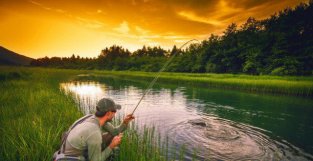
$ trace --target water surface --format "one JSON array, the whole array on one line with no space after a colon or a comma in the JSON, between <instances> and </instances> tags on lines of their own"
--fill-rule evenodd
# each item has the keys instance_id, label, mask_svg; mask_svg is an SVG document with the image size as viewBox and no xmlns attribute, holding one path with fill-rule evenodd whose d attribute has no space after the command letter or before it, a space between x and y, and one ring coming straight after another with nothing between
<instances>
[{"instance_id":1,"label":"water surface","mask_svg":"<svg viewBox=\"0 0 313 161\"><path fill-rule=\"evenodd\" d=\"M172 147L179 147L183 145L187 148L187 153L186 160L189 160L196 148L198 160L204 160L208 159L213 160L313 160L313 100L309 98L256 94L234 91L192 87L183 87L178 85L158 84L152 90L143 100L135 114L137 123L141 126L155 126L162 136L167 136L172 143ZM137 82L126 80L107 78L99 80L79 81L64 83L61 84L61 88L67 92L71 92L79 105L79 109L86 113L93 113L96 102L103 97L108 97L113 99L118 103L122 105L122 110L118 111L122 116L131 112L139 100L149 82Z\"/></svg>"}]
</instances>

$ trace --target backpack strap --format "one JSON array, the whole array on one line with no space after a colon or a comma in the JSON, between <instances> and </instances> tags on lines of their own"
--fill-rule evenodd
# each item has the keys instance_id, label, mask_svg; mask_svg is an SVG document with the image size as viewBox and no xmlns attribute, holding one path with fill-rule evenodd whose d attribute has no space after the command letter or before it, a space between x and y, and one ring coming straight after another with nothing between
<instances>
[{"instance_id":1,"label":"backpack strap","mask_svg":"<svg viewBox=\"0 0 313 161\"><path fill-rule=\"evenodd\" d=\"M67 132L66 131L62 139L62 143L61 147L60 152L64 153L65 151L66 141L68 136L72 129L73 129L79 124L80 124L92 116L94 115L92 114L88 114L90 115L87 115L81 118L72 124L72 125Z\"/></svg>"}]
</instances>

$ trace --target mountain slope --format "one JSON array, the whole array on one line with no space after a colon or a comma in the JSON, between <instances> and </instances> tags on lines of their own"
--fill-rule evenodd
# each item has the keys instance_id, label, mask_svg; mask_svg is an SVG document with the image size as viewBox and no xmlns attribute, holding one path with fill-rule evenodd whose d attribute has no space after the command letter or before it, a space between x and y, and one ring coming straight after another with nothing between
<instances>
[{"instance_id":1,"label":"mountain slope","mask_svg":"<svg viewBox=\"0 0 313 161\"><path fill-rule=\"evenodd\" d=\"M30 65L30 64L33 59L34 58L27 57L16 53L5 48L1 46L0 47L0 65L19 65L26 66Z\"/></svg>"}]
</instances>

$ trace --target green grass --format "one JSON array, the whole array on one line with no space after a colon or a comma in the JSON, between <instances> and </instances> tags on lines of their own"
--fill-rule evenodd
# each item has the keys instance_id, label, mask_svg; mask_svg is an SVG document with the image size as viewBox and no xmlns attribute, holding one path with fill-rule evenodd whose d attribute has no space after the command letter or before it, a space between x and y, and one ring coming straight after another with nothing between
<instances>
[{"instance_id":1,"label":"green grass","mask_svg":"<svg viewBox=\"0 0 313 161\"><path fill-rule=\"evenodd\" d=\"M134 122L129 129L124 132L124 136L122 142L120 146L120 155L117 156L115 160L118 161L161 161L178 160L180 161L185 160L185 156L186 150L185 145L183 145L177 149L172 149L168 147L173 142L169 142L169 138L165 139L161 138L160 134L156 135L156 129L153 127L145 127L140 131ZM191 159L196 161L196 152Z\"/></svg>"},{"instance_id":2,"label":"green grass","mask_svg":"<svg viewBox=\"0 0 313 161\"><path fill-rule=\"evenodd\" d=\"M0 100L0 125L1 123L0 132L1 137L0 145L1 149L0 154L0 160L19 160L23 161L38 160L50 160L53 153L59 146L60 138L61 133L65 131L72 122L82 114L78 111L72 98L68 97L61 93L58 86L60 81L64 81L67 78L74 76L77 72L73 71L67 71L43 69L28 69L5 67L0 67L1 75L13 75L9 73L19 73L7 80L0 81L0 87L1 91Z\"/></svg>"},{"instance_id":3,"label":"green grass","mask_svg":"<svg viewBox=\"0 0 313 161\"><path fill-rule=\"evenodd\" d=\"M51 160L53 153L60 147L61 134L77 119L82 116L81 112L77 110L77 106L72 97L64 94L59 88L60 82L69 81L74 78L79 74L86 74L90 71L32 68L6 67L0 67L0 88L1 92L0 97L0 160L11 161L15 160L24 161L40 161ZM135 124L132 124L131 128L125 132L121 146L120 155L117 156L116 160L121 161L161 161L169 160L168 155L168 143L161 143L161 138L156 133L154 128L145 128L141 134Z\"/></svg>"},{"instance_id":4,"label":"green grass","mask_svg":"<svg viewBox=\"0 0 313 161\"><path fill-rule=\"evenodd\" d=\"M135 161L164 161L169 160L168 156L168 143L165 143L161 142L161 138L154 134L156 134L156 133L154 128L150 128L144 127L143 131L140 133L138 129L135 124L132 124L130 128L124 132L124 136L122 142L120 146L120 152L118 156L117 156L115 160L120 161L130 160Z\"/></svg>"},{"instance_id":5,"label":"green grass","mask_svg":"<svg viewBox=\"0 0 313 161\"><path fill-rule=\"evenodd\" d=\"M264 93L281 94L285 95L306 96L313 96L313 76L267 76L269 75L261 76L244 75L236 74L201 74L179 73L162 73L159 79L159 82L169 83L173 83L178 85L195 85L199 87L214 88L233 89L252 92ZM129 79L137 79L151 81L156 75L156 73L146 72L140 72L118 71L93 71L89 73L95 76L112 76L124 78Z\"/></svg>"}]
</instances>

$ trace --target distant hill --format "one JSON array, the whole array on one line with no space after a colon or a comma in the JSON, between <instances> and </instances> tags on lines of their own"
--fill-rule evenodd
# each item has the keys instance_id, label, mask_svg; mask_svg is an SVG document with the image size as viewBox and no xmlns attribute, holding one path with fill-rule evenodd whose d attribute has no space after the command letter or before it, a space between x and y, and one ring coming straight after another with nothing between
<instances>
[{"instance_id":1,"label":"distant hill","mask_svg":"<svg viewBox=\"0 0 313 161\"><path fill-rule=\"evenodd\" d=\"M31 61L35 59L28 57L27 57L16 53L5 48L1 46L0 47L0 65L17 65L26 66L30 65Z\"/></svg>"}]
</instances>

